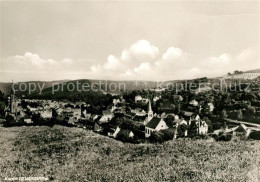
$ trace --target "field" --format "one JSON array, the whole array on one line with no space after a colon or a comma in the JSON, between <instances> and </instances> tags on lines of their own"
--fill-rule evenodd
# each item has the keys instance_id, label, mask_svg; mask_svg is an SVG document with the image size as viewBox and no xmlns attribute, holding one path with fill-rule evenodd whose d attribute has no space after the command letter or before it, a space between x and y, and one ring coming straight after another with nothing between
<instances>
[{"instance_id":1,"label":"field","mask_svg":"<svg viewBox=\"0 0 260 182\"><path fill-rule=\"evenodd\" d=\"M78 128L68 128L60 126L48 127L43 126L41 127L18 127L6 128L0 127L0 181L4 181L4 177L46 177L54 181L256 181L260 181L260 141L253 141L243 140L236 138L229 142L216 142L211 139L203 140L180 139L167 142L163 144L126 144L92 132Z\"/></svg>"}]
</instances>

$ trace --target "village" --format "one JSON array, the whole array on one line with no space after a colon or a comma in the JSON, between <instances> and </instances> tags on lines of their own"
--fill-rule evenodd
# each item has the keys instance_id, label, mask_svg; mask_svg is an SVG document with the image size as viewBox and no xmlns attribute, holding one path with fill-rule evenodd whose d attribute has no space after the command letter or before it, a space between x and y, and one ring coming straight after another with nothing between
<instances>
[{"instance_id":1,"label":"village","mask_svg":"<svg viewBox=\"0 0 260 182\"><path fill-rule=\"evenodd\" d=\"M129 95L115 96L110 104L105 108L101 109L101 112L95 112L90 104L83 102L73 102L57 100L22 99L16 97L12 90L8 101L8 105L5 109L5 119L4 126L22 126L51 125L58 124L71 127L79 127L93 131L125 142L138 143L147 141L158 142L175 139L182 137L200 137L211 136L218 140L230 140L232 136L238 134L247 137L253 132L257 132L260 130L258 127L254 127L239 123L235 124L227 124L225 116L217 123L212 121L207 117L205 117L205 109L208 114L213 113L215 107L212 102L204 103L203 107L194 99L182 105L186 106L186 110L181 109L180 106L172 110L172 106L167 99L161 103L163 90L158 90L155 95L147 97L130 93L135 96L133 101L129 100ZM184 102L182 95L173 96L180 102ZM224 111L222 115L226 115Z\"/></svg>"}]
</instances>

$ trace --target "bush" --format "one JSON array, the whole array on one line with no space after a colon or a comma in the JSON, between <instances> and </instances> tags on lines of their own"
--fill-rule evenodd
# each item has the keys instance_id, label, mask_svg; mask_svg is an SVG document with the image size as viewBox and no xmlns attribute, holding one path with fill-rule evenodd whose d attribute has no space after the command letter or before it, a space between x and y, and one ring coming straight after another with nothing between
<instances>
[{"instance_id":1,"label":"bush","mask_svg":"<svg viewBox=\"0 0 260 182\"><path fill-rule=\"evenodd\" d=\"M251 132L249 136L249 139L260 140L260 131L254 131L256 132Z\"/></svg>"},{"instance_id":2,"label":"bush","mask_svg":"<svg viewBox=\"0 0 260 182\"><path fill-rule=\"evenodd\" d=\"M162 132L154 131L156 132L152 132L150 137L150 141L156 143L163 143L164 141L164 134Z\"/></svg>"},{"instance_id":3,"label":"bush","mask_svg":"<svg viewBox=\"0 0 260 182\"><path fill-rule=\"evenodd\" d=\"M233 135L231 134L233 133L221 133L216 137L216 141L230 141L231 140Z\"/></svg>"},{"instance_id":4,"label":"bush","mask_svg":"<svg viewBox=\"0 0 260 182\"><path fill-rule=\"evenodd\" d=\"M129 141L129 137L127 132L125 131L120 131L117 136L116 138L121 141L124 142L125 142Z\"/></svg>"},{"instance_id":5,"label":"bush","mask_svg":"<svg viewBox=\"0 0 260 182\"><path fill-rule=\"evenodd\" d=\"M171 140L173 139L174 135L174 131L170 130L163 130L160 132L164 135L163 136L164 141Z\"/></svg>"}]
</instances>

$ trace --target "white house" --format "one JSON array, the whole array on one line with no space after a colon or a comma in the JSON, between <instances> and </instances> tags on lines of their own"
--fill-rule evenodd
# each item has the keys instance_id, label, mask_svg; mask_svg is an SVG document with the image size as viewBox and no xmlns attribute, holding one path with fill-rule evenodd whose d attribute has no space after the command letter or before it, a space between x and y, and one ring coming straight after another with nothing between
<instances>
[{"instance_id":1,"label":"white house","mask_svg":"<svg viewBox=\"0 0 260 182\"><path fill-rule=\"evenodd\" d=\"M168 129L169 127L166 123L162 118L158 118L154 117L145 125L145 136L146 138L150 137L152 132L157 131Z\"/></svg>"},{"instance_id":2,"label":"white house","mask_svg":"<svg viewBox=\"0 0 260 182\"><path fill-rule=\"evenodd\" d=\"M193 106L198 106L198 102L196 100L192 100L188 103Z\"/></svg>"},{"instance_id":3,"label":"white house","mask_svg":"<svg viewBox=\"0 0 260 182\"><path fill-rule=\"evenodd\" d=\"M137 102L140 101L138 102L142 101L142 97L140 95L136 95L138 96L135 96L135 102Z\"/></svg>"},{"instance_id":4,"label":"white house","mask_svg":"<svg viewBox=\"0 0 260 182\"><path fill-rule=\"evenodd\" d=\"M116 127L114 127L110 128L110 132L109 130L108 135L110 137L116 138L118 133L119 133L120 129L117 125Z\"/></svg>"},{"instance_id":5,"label":"white house","mask_svg":"<svg viewBox=\"0 0 260 182\"><path fill-rule=\"evenodd\" d=\"M39 111L40 114L42 118L48 119L47 118L49 119L52 118L52 110L50 109L46 109L48 110L43 110Z\"/></svg>"},{"instance_id":6,"label":"white house","mask_svg":"<svg viewBox=\"0 0 260 182\"><path fill-rule=\"evenodd\" d=\"M33 123L33 122L30 117L25 117L24 120L24 122L28 124Z\"/></svg>"},{"instance_id":7,"label":"white house","mask_svg":"<svg viewBox=\"0 0 260 182\"><path fill-rule=\"evenodd\" d=\"M214 105L212 103L208 103L210 113L211 111L212 113L214 109Z\"/></svg>"},{"instance_id":8,"label":"white house","mask_svg":"<svg viewBox=\"0 0 260 182\"><path fill-rule=\"evenodd\" d=\"M157 102L160 98L161 97L156 96L153 98L153 102Z\"/></svg>"},{"instance_id":9,"label":"white house","mask_svg":"<svg viewBox=\"0 0 260 182\"><path fill-rule=\"evenodd\" d=\"M204 135L208 133L208 124L204 121L198 121L198 134L200 135Z\"/></svg>"},{"instance_id":10,"label":"white house","mask_svg":"<svg viewBox=\"0 0 260 182\"><path fill-rule=\"evenodd\" d=\"M113 104L114 106L118 104L119 102L120 104L120 99L113 99Z\"/></svg>"}]
</instances>

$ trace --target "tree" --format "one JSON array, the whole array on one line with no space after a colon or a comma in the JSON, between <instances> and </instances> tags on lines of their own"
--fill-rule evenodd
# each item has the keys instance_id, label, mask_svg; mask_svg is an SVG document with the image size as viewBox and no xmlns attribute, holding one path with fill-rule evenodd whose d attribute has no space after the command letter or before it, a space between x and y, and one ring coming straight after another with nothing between
<instances>
[{"instance_id":1,"label":"tree","mask_svg":"<svg viewBox=\"0 0 260 182\"><path fill-rule=\"evenodd\" d=\"M249 113L254 114L256 113L256 111L255 107L249 106L248 105L248 109Z\"/></svg>"},{"instance_id":2,"label":"tree","mask_svg":"<svg viewBox=\"0 0 260 182\"><path fill-rule=\"evenodd\" d=\"M55 119L56 119L58 115L56 110L53 108L52 109L52 118Z\"/></svg>"},{"instance_id":3,"label":"tree","mask_svg":"<svg viewBox=\"0 0 260 182\"><path fill-rule=\"evenodd\" d=\"M130 140L130 138L129 138L127 130L122 130L124 131L120 131L117 136L117 139L121 141L126 142Z\"/></svg>"},{"instance_id":4,"label":"tree","mask_svg":"<svg viewBox=\"0 0 260 182\"><path fill-rule=\"evenodd\" d=\"M173 126L174 122L173 124L174 118L174 116L170 115L166 118L165 117L165 122L168 123L172 124L170 125Z\"/></svg>"},{"instance_id":5,"label":"tree","mask_svg":"<svg viewBox=\"0 0 260 182\"><path fill-rule=\"evenodd\" d=\"M194 121L191 121L191 123L189 127L189 136L194 137L192 136L196 136L198 132L197 133L198 129L198 125L196 124L196 120L192 120Z\"/></svg>"},{"instance_id":6,"label":"tree","mask_svg":"<svg viewBox=\"0 0 260 182\"><path fill-rule=\"evenodd\" d=\"M237 111L237 118L240 120L244 119L243 118L243 114L241 110L241 109Z\"/></svg>"},{"instance_id":7,"label":"tree","mask_svg":"<svg viewBox=\"0 0 260 182\"><path fill-rule=\"evenodd\" d=\"M150 138L151 141L154 142L162 143L164 140L164 136L162 132L154 131L156 132L152 132Z\"/></svg>"},{"instance_id":8,"label":"tree","mask_svg":"<svg viewBox=\"0 0 260 182\"><path fill-rule=\"evenodd\" d=\"M221 113L221 119L223 120L227 118L227 115L226 110L223 110Z\"/></svg>"},{"instance_id":9,"label":"tree","mask_svg":"<svg viewBox=\"0 0 260 182\"><path fill-rule=\"evenodd\" d=\"M179 113L181 108L179 101L176 105L175 109L176 113Z\"/></svg>"},{"instance_id":10,"label":"tree","mask_svg":"<svg viewBox=\"0 0 260 182\"><path fill-rule=\"evenodd\" d=\"M178 126L177 131L179 137L184 137L185 135L186 130L187 132L188 126L184 124L183 124L182 124Z\"/></svg>"},{"instance_id":11,"label":"tree","mask_svg":"<svg viewBox=\"0 0 260 182\"><path fill-rule=\"evenodd\" d=\"M163 134L163 137L164 141L171 140L173 139L174 135L174 131L168 130L161 130L163 131L159 131Z\"/></svg>"}]
</instances>

